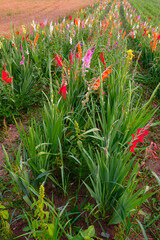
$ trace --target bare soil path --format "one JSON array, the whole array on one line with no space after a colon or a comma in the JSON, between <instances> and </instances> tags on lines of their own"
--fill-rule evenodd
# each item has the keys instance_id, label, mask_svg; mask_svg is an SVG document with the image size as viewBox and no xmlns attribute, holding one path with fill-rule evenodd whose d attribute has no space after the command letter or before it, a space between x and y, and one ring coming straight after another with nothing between
<instances>
[{"instance_id":1,"label":"bare soil path","mask_svg":"<svg viewBox=\"0 0 160 240\"><path fill-rule=\"evenodd\" d=\"M95 2L95 0L0 0L0 32L1 34L9 36L10 34L10 28L13 24L15 28L15 29L20 27L23 24L27 25L31 23L33 20L37 23L45 21L47 18L49 21L53 21L59 19L59 18L71 13L74 11L87 6Z\"/></svg>"}]
</instances>

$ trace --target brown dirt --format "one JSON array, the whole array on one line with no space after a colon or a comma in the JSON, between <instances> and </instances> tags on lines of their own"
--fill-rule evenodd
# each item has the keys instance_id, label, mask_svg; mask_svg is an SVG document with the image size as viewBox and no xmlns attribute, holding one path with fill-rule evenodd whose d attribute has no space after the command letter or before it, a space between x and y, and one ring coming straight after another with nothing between
<instances>
[{"instance_id":1,"label":"brown dirt","mask_svg":"<svg viewBox=\"0 0 160 240\"><path fill-rule=\"evenodd\" d=\"M17 148L17 139L19 138L19 134L16 125L12 124L10 124L10 125L3 128L2 133L3 137L1 141L0 142L0 177L6 174L4 168L5 161L3 151L2 145L4 145L7 152L12 155L13 153ZM25 129L26 120L23 124L23 125ZM20 127L20 124L19 125Z\"/></svg>"},{"instance_id":2,"label":"brown dirt","mask_svg":"<svg viewBox=\"0 0 160 240\"><path fill-rule=\"evenodd\" d=\"M87 6L90 4L95 2L95 0L0 0L0 32L1 34L9 36L10 32L10 28L13 24L15 29L20 27L23 24L27 25L31 23L33 20L37 23L44 22L47 18L49 21L53 21L59 19L59 18L71 13L74 11Z\"/></svg>"}]
</instances>

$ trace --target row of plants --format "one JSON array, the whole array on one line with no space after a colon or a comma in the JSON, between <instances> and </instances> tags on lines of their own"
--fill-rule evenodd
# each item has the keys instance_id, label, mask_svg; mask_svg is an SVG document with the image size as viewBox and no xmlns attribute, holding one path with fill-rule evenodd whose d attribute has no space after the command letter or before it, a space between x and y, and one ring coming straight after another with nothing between
<instances>
[{"instance_id":1,"label":"row of plants","mask_svg":"<svg viewBox=\"0 0 160 240\"><path fill-rule=\"evenodd\" d=\"M139 218L141 205L156 192L148 186L138 189L139 180L138 175L141 168L141 162L136 158L136 154L140 149L145 138L155 124L153 118L158 108L152 108L152 101L160 85L155 88L148 101L142 102L143 92L134 80L136 67L139 59L138 54L128 47L128 40L131 34L126 34L126 30L122 28L121 9L123 5L128 8L128 2L112 1L99 1L86 9L82 9L75 14L67 17L55 23L32 23L33 30L23 28L23 35L18 31L12 33L11 39L1 38L0 61L0 67L2 71L1 96L2 116L7 117L13 109L27 109L31 104L41 102L41 112L39 118L33 118L28 129L14 120L20 136L18 150L9 154L3 145L6 166L5 168L10 177L10 186L15 186L18 198L21 203L20 209L13 211L9 225L9 216L6 204L2 202L0 214L1 220L0 226L3 239L11 238L10 226L16 214L16 219L22 218L27 221L24 234L14 238L37 239L99 239L107 236L105 225L124 225L123 237L128 238L136 222L136 227L140 226L145 238L146 234ZM93 203L80 211L71 212L71 205L77 206L81 188L88 190ZM88 219L85 219L88 229L75 230L76 222L89 209L94 220L89 223ZM56 207L54 199L47 190L48 185L51 192L61 191L61 198L67 198L65 205ZM103 232L102 236L98 236L93 225L94 221L99 223ZM73 184L76 189L76 197L71 194ZM6 188L1 194L1 199L5 198ZM158 181L158 177L154 174Z\"/></svg>"},{"instance_id":2,"label":"row of plants","mask_svg":"<svg viewBox=\"0 0 160 240\"><path fill-rule=\"evenodd\" d=\"M61 71L56 63L56 53L61 54L68 60L70 53L70 49L74 49L78 42L84 43L82 42L89 38L87 37L93 35L94 28L97 28L98 22L104 15L108 8L108 2L105 6L102 2L99 6L98 4L92 5L88 9L79 11L74 15L63 19L55 23L47 23L47 19L44 23L37 24L33 21L29 31L24 24L22 27L22 34L18 30L12 32L11 40L1 36L0 43L0 70L2 74L0 102L1 110L1 117L5 116L9 118L13 116L12 112L18 116L20 111L27 111L30 106L38 103L38 99L43 97L42 92L49 86L49 66L51 66L51 72L58 76L61 76ZM95 11L95 16L93 16L92 11ZM97 21L95 18L96 15Z\"/></svg>"},{"instance_id":3,"label":"row of plants","mask_svg":"<svg viewBox=\"0 0 160 240\"><path fill-rule=\"evenodd\" d=\"M151 87L155 87L160 81L159 77L160 69L159 70L160 62L159 63L160 50L159 46L160 40L160 34L158 26L155 26L152 21L152 17L150 15L146 21L143 16L144 15L140 15L134 7L127 1L123 1L123 11L126 21L129 26L127 27L130 29L128 33L135 43L135 48L140 54L140 62L143 68L143 69L147 69L147 74L150 74L149 77L146 77L146 81L143 76L144 72L143 70L143 73L138 73L137 76L140 80L142 74L142 77L142 79L144 83ZM160 92L158 91L157 95L160 96ZM143 5L146 6L146 4Z\"/></svg>"}]
</instances>

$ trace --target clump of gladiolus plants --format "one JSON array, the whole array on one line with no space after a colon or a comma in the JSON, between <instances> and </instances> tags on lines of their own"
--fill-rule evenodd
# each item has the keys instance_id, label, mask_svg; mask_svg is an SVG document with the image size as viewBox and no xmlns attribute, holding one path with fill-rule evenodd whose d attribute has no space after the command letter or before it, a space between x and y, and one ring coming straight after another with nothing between
<instances>
[{"instance_id":1,"label":"clump of gladiolus plants","mask_svg":"<svg viewBox=\"0 0 160 240\"><path fill-rule=\"evenodd\" d=\"M149 70L154 77L159 69L158 63L160 54L160 31L146 22L142 21L128 0L120 1L105 0L96 2L85 9L80 9L75 13L56 22L47 22L37 23L33 21L30 27L23 25L21 30L12 31L10 40L0 35L0 70L2 74L0 82L1 89L0 98L1 111L0 116L3 120L3 124L7 130L6 121L11 121L13 117L19 133L18 145L16 150L10 152L4 145L5 168L10 178L10 186L14 187L16 198L22 204L18 211L14 210L10 222L8 208L0 201L0 220L0 230L4 240L9 236L16 237L12 228L12 223L22 218L26 224L22 232L16 239L105 239L110 236L109 226L114 226L119 230L115 238L123 235L123 239L128 239L132 233L141 229L145 238L147 236L139 217L142 213L141 206L156 193L151 187L145 184L142 188L138 188L140 171L144 165L138 155L147 149L156 157L156 149L152 149L157 143L147 144L146 140L155 124L154 116L159 107L152 107L152 101L157 93L159 85L155 83L155 87L147 100L143 100L143 92L137 82L139 60L143 62L143 66L152 66ZM40 109L39 116L31 119L27 128L17 117L21 112L25 113L35 105ZM130 40L139 42L136 49L130 45ZM55 202L56 196L63 200L63 204ZM75 225L83 219L84 226ZM96 230L97 222L102 233ZM79 197L83 196L83 200Z\"/></svg>"}]
</instances>

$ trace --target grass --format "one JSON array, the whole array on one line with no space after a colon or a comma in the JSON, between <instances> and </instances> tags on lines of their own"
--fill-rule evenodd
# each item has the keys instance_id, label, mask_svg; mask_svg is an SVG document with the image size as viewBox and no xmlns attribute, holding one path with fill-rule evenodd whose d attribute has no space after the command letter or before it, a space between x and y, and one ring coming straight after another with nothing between
<instances>
[{"instance_id":1,"label":"grass","mask_svg":"<svg viewBox=\"0 0 160 240\"><path fill-rule=\"evenodd\" d=\"M153 24L159 25L157 24L160 19L160 15L159 11L160 7L160 3L159 0L152 0L154 1L145 0L147 1L141 0L140 1L134 0L129 1L131 2L144 19L144 20L148 20L149 17L151 17L151 22L153 22Z\"/></svg>"}]
</instances>

